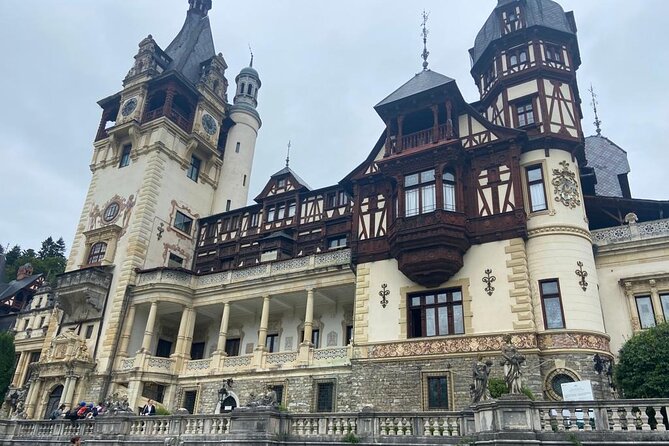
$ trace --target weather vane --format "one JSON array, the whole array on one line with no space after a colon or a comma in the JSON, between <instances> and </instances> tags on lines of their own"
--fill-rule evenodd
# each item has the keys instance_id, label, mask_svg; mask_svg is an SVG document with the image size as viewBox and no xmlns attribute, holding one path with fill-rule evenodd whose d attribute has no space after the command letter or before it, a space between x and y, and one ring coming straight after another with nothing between
<instances>
[{"instance_id":1,"label":"weather vane","mask_svg":"<svg viewBox=\"0 0 669 446\"><path fill-rule=\"evenodd\" d=\"M594 89L591 83L590 89L588 90L591 94L592 98L591 105L593 106L595 118L594 124L596 127L596 132L598 136L601 136L601 121L598 117L597 107L598 103L596 97L597 99L597 96L594 91Z\"/></svg>"},{"instance_id":2,"label":"weather vane","mask_svg":"<svg viewBox=\"0 0 669 446\"><path fill-rule=\"evenodd\" d=\"M429 55L429 51L427 49L427 38L429 31L426 26L429 17L429 13L423 10L422 15L423 20L422 25L422 35L423 39L424 47L422 54L423 62L423 70L427 70L428 64L427 60Z\"/></svg>"},{"instance_id":3,"label":"weather vane","mask_svg":"<svg viewBox=\"0 0 669 446\"><path fill-rule=\"evenodd\" d=\"M286 167L289 167L290 151L291 146L291 142L290 139L287 145L287 152L286 163Z\"/></svg>"},{"instance_id":4,"label":"weather vane","mask_svg":"<svg viewBox=\"0 0 669 446\"><path fill-rule=\"evenodd\" d=\"M250 61L250 67L253 67L253 59L254 57L251 45L249 43L248 45L249 49L251 58Z\"/></svg>"}]
</instances>

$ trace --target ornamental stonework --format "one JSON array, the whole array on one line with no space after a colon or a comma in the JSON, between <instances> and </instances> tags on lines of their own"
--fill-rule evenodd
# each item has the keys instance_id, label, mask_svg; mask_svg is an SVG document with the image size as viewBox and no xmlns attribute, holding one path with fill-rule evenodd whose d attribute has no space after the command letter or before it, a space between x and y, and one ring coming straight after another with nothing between
<instances>
[{"instance_id":1,"label":"ornamental stonework","mask_svg":"<svg viewBox=\"0 0 669 446\"><path fill-rule=\"evenodd\" d=\"M414 356L455 353L483 352L492 351L499 351L504 344L503 335L491 335L489 336L482 336L461 338L426 340L404 342L370 346L368 354L370 358L380 358ZM537 347L537 343L535 335L530 333L512 335L512 341L517 348L528 349Z\"/></svg>"},{"instance_id":2,"label":"ornamental stonework","mask_svg":"<svg viewBox=\"0 0 669 446\"><path fill-rule=\"evenodd\" d=\"M553 169L553 178L551 183L554 187L555 200L572 209L581 204L578 184L576 179L576 175L573 171L569 170L569 162L563 161L559 163L562 169Z\"/></svg>"},{"instance_id":3,"label":"ornamental stonework","mask_svg":"<svg viewBox=\"0 0 669 446\"><path fill-rule=\"evenodd\" d=\"M610 351L609 341L608 337L601 335L582 333L558 333L554 334L539 334L538 341L539 348L543 350L552 349L571 349L575 348L582 349L588 349L606 351Z\"/></svg>"}]
</instances>

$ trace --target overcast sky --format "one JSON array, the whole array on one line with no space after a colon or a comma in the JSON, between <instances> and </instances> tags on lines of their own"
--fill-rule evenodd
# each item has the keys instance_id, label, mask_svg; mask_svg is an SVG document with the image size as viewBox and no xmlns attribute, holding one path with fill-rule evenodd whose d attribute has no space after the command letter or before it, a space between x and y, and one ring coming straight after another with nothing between
<instances>
[{"instance_id":1,"label":"overcast sky","mask_svg":"<svg viewBox=\"0 0 669 446\"><path fill-rule=\"evenodd\" d=\"M259 93L259 109L263 122L256 149L250 196L256 196L271 174L283 168L287 141L292 140L291 167L315 188L336 183L365 158L383 130L383 124L372 107L421 69L420 13L424 7L429 13L429 68L456 79L465 98L472 103L479 98L471 76L468 50L497 0L425 0L421 1L357 0L318 1L310 0L248 0L241 2L215 0L210 16L217 51L227 60L231 100L236 73L249 63L248 44L252 45L263 86ZM96 101L120 90L122 80L132 65L139 41L150 33L164 49L182 27L188 0L0 0L0 181L0 243L37 248L46 236L64 237L69 250L89 182L92 142L101 116ZM578 73L583 103L585 134L594 134L593 115L587 90L591 82L597 91L604 134L627 151L632 169L631 186L633 197L669 200L666 173L669 134L668 89L669 0L560 0L562 7L575 12L583 64Z\"/></svg>"}]
</instances>

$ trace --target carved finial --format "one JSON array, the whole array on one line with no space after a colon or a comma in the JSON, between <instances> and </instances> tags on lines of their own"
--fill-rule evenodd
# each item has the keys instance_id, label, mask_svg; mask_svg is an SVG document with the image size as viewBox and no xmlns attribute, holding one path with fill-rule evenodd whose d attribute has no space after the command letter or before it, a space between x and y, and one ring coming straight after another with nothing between
<instances>
[{"instance_id":1,"label":"carved finial","mask_svg":"<svg viewBox=\"0 0 669 446\"><path fill-rule=\"evenodd\" d=\"M212 0L187 0L190 6L188 11L193 11L199 13L203 15L207 15L208 11L212 9Z\"/></svg>"},{"instance_id":2,"label":"carved finial","mask_svg":"<svg viewBox=\"0 0 669 446\"><path fill-rule=\"evenodd\" d=\"M601 123L602 123L598 117L597 107L598 103L596 99L597 97L591 84L589 91L591 94L592 98L591 105L593 106L595 118L594 124L596 127L596 132L598 136L601 136Z\"/></svg>"},{"instance_id":3,"label":"carved finial","mask_svg":"<svg viewBox=\"0 0 669 446\"><path fill-rule=\"evenodd\" d=\"M291 142L290 139L287 145L287 152L286 163L286 167L289 167L290 155Z\"/></svg>"},{"instance_id":4,"label":"carved finial","mask_svg":"<svg viewBox=\"0 0 669 446\"><path fill-rule=\"evenodd\" d=\"M249 66L252 67L253 67L253 61L254 57L251 46L249 43L248 48L249 46L250 56L250 62Z\"/></svg>"},{"instance_id":5,"label":"carved finial","mask_svg":"<svg viewBox=\"0 0 669 446\"><path fill-rule=\"evenodd\" d=\"M427 70L428 64L427 60L429 55L429 51L427 49L427 35L430 33L426 26L427 25L427 21L429 17L429 13L423 10L422 15L423 19L422 26L422 33L424 48L422 53L423 63L423 70Z\"/></svg>"}]
</instances>

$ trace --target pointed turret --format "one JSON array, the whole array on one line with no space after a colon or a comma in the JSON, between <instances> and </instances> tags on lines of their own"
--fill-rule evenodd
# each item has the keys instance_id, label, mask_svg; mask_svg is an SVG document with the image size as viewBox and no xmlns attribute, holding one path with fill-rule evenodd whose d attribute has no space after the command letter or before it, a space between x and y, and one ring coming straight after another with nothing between
<instances>
[{"instance_id":1,"label":"pointed turret","mask_svg":"<svg viewBox=\"0 0 669 446\"><path fill-rule=\"evenodd\" d=\"M257 71L253 67L253 54L251 54L251 58L249 66L242 69L236 78L237 88L234 100L234 105L249 104L254 110L257 106L257 99L258 91L262 85Z\"/></svg>"}]
</instances>

